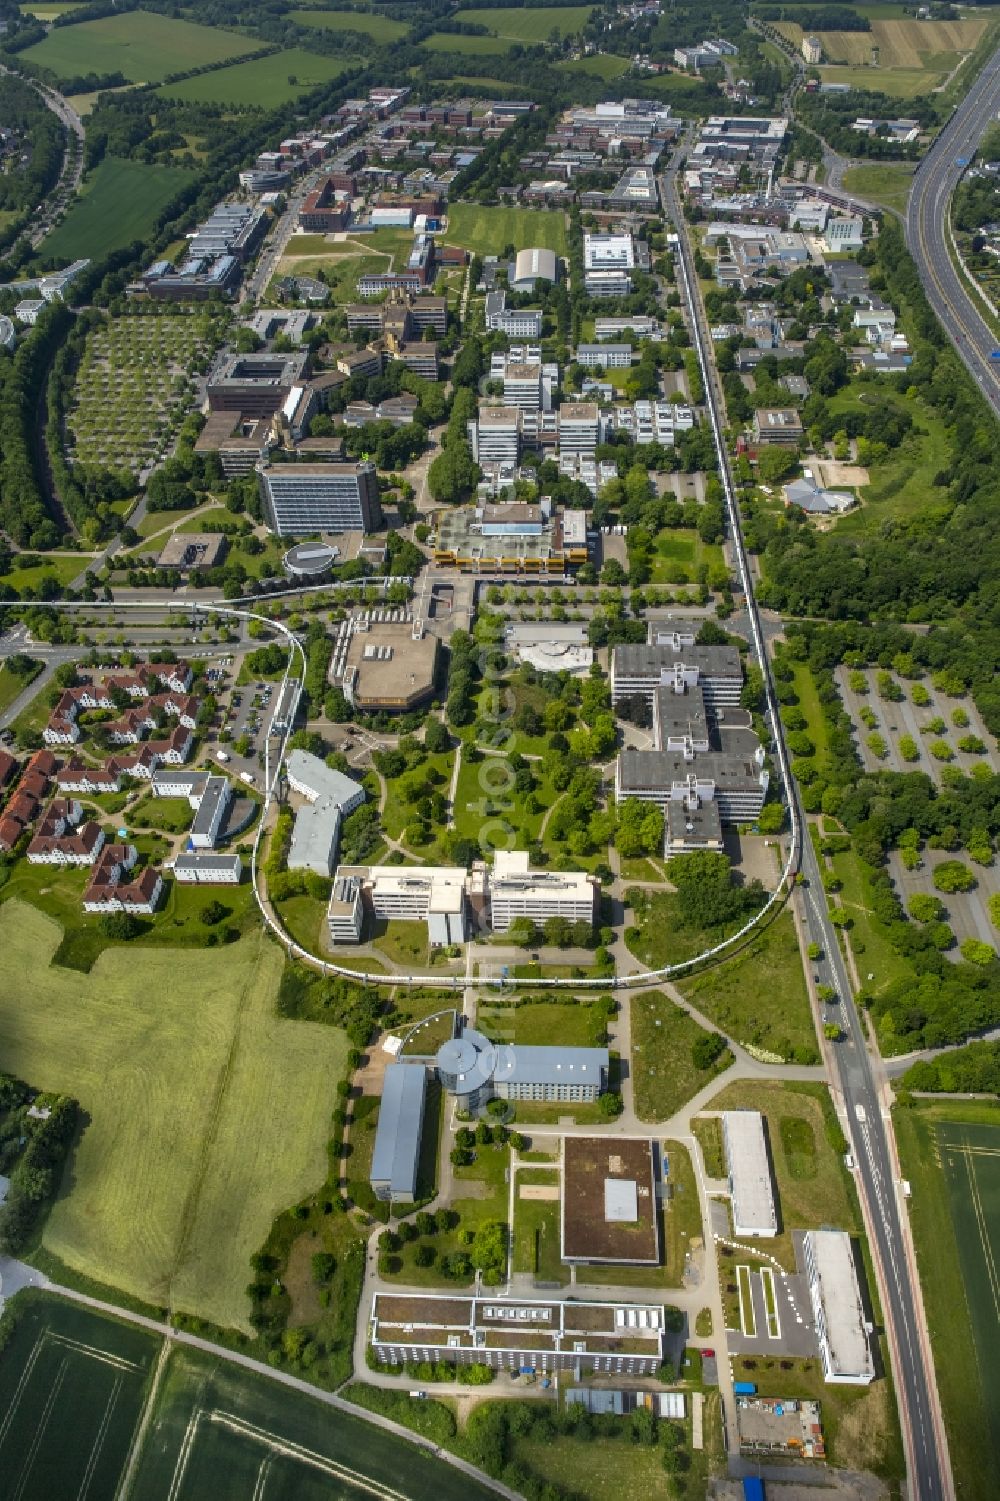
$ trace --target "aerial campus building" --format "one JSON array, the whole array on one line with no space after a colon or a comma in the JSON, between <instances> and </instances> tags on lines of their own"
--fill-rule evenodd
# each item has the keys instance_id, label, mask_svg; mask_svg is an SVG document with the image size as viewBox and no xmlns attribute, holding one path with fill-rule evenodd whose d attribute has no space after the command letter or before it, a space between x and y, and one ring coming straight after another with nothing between
<instances>
[{"instance_id":1,"label":"aerial campus building","mask_svg":"<svg viewBox=\"0 0 1000 1501\"><path fill-rule=\"evenodd\" d=\"M288 858L288 868L310 870L329 878L334 866L342 820L365 801L365 789L352 779L329 767L317 757L297 748L289 754L286 763L286 775L289 788L304 800L296 812Z\"/></svg>"},{"instance_id":2,"label":"aerial campus building","mask_svg":"<svg viewBox=\"0 0 1000 1501\"><path fill-rule=\"evenodd\" d=\"M290 463L261 466L259 470L261 492L269 524L278 535L290 535L355 531L368 533L379 530L383 522L374 463L369 461L356 463Z\"/></svg>"},{"instance_id":3,"label":"aerial campus building","mask_svg":"<svg viewBox=\"0 0 1000 1501\"><path fill-rule=\"evenodd\" d=\"M336 877L352 877L356 884L338 894L336 882L327 915L332 943L359 942L366 910L377 920L426 921L431 945L448 945L465 941L473 926L504 933L517 918L527 918L539 924L556 915L570 921L594 922L599 894L597 879L586 872L531 871L527 851L497 851L492 869L477 860L469 871L462 867L407 866L339 867Z\"/></svg>"},{"instance_id":4,"label":"aerial campus building","mask_svg":"<svg viewBox=\"0 0 1000 1501\"><path fill-rule=\"evenodd\" d=\"M606 1088L610 1054L606 1048L540 1047L492 1043L476 1029L466 1026L459 1034L443 1044L436 1055L435 1066L442 1085L468 1112L478 1111L493 1098L541 1102L593 1103Z\"/></svg>"},{"instance_id":5,"label":"aerial campus building","mask_svg":"<svg viewBox=\"0 0 1000 1501\"><path fill-rule=\"evenodd\" d=\"M376 1357L387 1364L446 1360L459 1365L486 1364L496 1370L546 1372L559 1370L654 1377L661 1362L665 1319L663 1306L552 1300L548 1302L456 1294L402 1294L374 1292L369 1323L369 1341Z\"/></svg>"},{"instance_id":6,"label":"aerial campus building","mask_svg":"<svg viewBox=\"0 0 1000 1501\"><path fill-rule=\"evenodd\" d=\"M369 1182L376 1197L385 1202L411 1203L415 1201L427 1086L427 1070L422 1066L394 1063L385 1069Z\"/></svg>"},{"instance_id":7,"label":"aerial campus building","mask_svg":"<svg viewBox=\"0 0 1000 1501\"><path fill-rule=\"evenodd\" d=\"M803 1237L803 1255L825 1379L829 1383L850 1384L869 1384L874 1378L874 1366L869 1337L872 1328L866 1316L849 1233L836 1230L812 1230Z\"/></svg>"},{"instance_id":8,"label":"aerial campus building","mask_svg":"<svg viewBox=\"0 0 1000 1501\"><path fill-rule=\"evenodd\" d=\"M655 802L663 808L666 822L665 854L694 849L721 849L723 824L753 821L760 813L769 786L763 747L752 729L750 714L739 707L743 671L737 649L726 646L700 646L688 634L659 632L651 644L617 646L613 651L611 681L613 703L640 698L653 706L654 750L622 750L616 766L616 800L635 798Z\"/></svg>"},{"instance_id":9,"label":"aerial campus building","mask_svg":"<svg viewBox=\"0 0 1000 1501\"><path fill-rule=\"evenodd\" d=\"M736 1110L723 1112L722 1127L730 1194L733 1234L738 1237L756 1238L777 1236L778 1231L777 1216L763 1115L754 1110Z\"/></svg>"}]
</instances>

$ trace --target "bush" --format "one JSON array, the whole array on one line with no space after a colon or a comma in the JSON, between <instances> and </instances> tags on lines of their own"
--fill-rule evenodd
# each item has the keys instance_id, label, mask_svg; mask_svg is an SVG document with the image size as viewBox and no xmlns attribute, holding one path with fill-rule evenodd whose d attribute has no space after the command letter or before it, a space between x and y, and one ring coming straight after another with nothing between
<instances>
[{"instance_id":1,"label":"bush","mask_svg":"<svg viewBox=\"0 0 1000 1501\"><path fill-rule=\"evenodd\" d=\"M726 1039L719 1033L715 1032L705 1032L694 1041L691 1051L692 1060L696 1068L703 1071L711 1068L727 1049Z\"/></svg>"}]
</instances>

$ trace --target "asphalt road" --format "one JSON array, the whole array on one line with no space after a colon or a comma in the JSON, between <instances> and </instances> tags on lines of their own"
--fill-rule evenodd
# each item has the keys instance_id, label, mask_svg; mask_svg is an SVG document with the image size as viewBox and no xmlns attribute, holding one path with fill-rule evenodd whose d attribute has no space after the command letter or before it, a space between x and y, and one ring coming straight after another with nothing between
<instances>
[{"instance_id":1,"label":"asphalt road","mask_svg":"<svg viewBox=\"0 0 1000 1501\"><path fill-rule=\"evenodd\" d=\"M985 131L1000 109L1000 49L994 54L917 169L907 208L906 237L931 305L976 382L995 409L1000 409L1000 363L989 358L1000 345L1000 338L992 333L956 270L948 251L949 201L968 161L973 155Z\"/></svg>"},{"instance_id":2,"label":"asphalt road","mask_svg":"<svg viewBox=\"0 0 1000 1501\"><path fill-rule=\"evenodd\" d=\"M881 1270L882 1313L888 1335L905 1448L912 1501L943 1501L953 1493L947 1461L943 1458L939 1432L940 1412L933 1384L928 1378L930 1355L915 1289L916 1273L908 1258L886 1121L882 1117L879 1088L866 1047L862 1025L853 1001L853 990L830 917L817 860L810 838L799 836L807 828L797 786L790 775L786 775L806 892L807 940L819 944L824 957L814 970L820 982L831 985L840 999L837 1010L843 1038L833 1047L836 1086L842 1095L870 1243ZM768 719L779 764L789 764L752 584L742 537L740 515L725 445L720 438L725 416L721 388L712 359L712 342L700 301L693 291L697 284L673 177L680 151L662 181L663 206L679 232L683 275L679 278L693 294L687 298L693 322L692 335L706 375L706 403L714 426L726 493L732 546L745 590L750 638L768 680Z\"/></svg>"}]
</instances>

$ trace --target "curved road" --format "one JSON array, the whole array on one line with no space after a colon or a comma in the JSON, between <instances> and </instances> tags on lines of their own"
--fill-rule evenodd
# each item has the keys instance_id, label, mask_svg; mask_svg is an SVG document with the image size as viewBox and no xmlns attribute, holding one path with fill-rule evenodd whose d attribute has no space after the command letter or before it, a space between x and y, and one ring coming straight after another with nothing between
<instances>
[{"instance_id":1,"label":"curved road","mask_svg":"<svg viewBox=\"0 0 1000 1501\"><path fill-rule=\"evenodd\" d=\"M793 844L797 844L805 883L807 941L818 944L823 956L814 969L820 983L830 984L840 999L836 1014L843 1033L833 1050L836 1083L857 1169L857 1183L869 1242L874 1259L902 1426L911 1501L948 1501L954 1492L913 1253L904 1214L888 1109L882 1107L888 1093L876 1054L874 1070L837 935L831 923L816 852L808 835L798 789L788 770L787 753L742 536L741 515L723 434L725 408L707 320L699 295L687 233L676 190L675 176L682 147L662 180L663 206L677 233L679 282L690 317L693 344L698 354L726 499L730 534L744 589L755 654L765 674L768 710L766 714L789 802Z\"/></svg>"},{"instance_id":2,"label":"curved road","mask_svg":"<svg viewBox=\"0 0 1000 1501\"><path fill-rule=\"evenodd\" d=\"M991 351L1000 348L1000 338L991 332L949 255L950 198L988 125L1000 112L1000 48L993 55L917 169L907 208L906 237L931 305L973 377L994 409L1000 409L1000 361L991 361Z\"/></svg>"}]
</instances>

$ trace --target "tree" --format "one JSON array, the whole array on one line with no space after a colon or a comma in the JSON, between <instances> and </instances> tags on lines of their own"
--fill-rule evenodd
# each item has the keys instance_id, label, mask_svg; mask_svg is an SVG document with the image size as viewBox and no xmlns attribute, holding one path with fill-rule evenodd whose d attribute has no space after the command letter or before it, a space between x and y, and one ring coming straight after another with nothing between
<instances>
[{"instance_id":1,"label":"tree","mask_svg":"<svg viewBox=\"0 0 1000 1501\"><path fill-rule=\"evenodd\" d=\"M758 477L761 483L768 485L775 485L788 479L796 469L798 461L794 451L777 445L766 445L758 451L757 460Z\"/></svg>"},{"instance_id":2,"label":"tree","mask_svg":"<svg viewBox=\"0 0 1000 1501\"><path fill-rule=\"evenodd\" d=\"M711 1068L727 1049L725 1038L717 1032L705 1032L693 1042L691 1052L692 1060L696 1068L703 1071Z\"/></svg>"},{"instance_id":3,"label":"tree","mask_svg":"<svg viewBox=\"0 0 1000 1501\"><path fill-rule=\"evenodd\" d=\"M327 1252L314 1253L311 1259L311 1267L313 1279L317 1285L322 1286L328 1283L336 1270L337 1262L335 1256Z\"/></svg>"},{"instance_id":4,"label":"tree","mask_svg":"<svg viewBox=\"0 0 1000 1501\"><path fill-rule=\"evenodd\" d=\"M417 1266L423 1268L428 1268L434 1263L436 1256L435 1247L423 1241L417 1248L415 1254L415 1261Z\"/></svg>"},{"instance_id":5,"label":"tree","mask_svg":"<svg viewBox=\"0 0 1000 1501\"><path fill-rule=\"evenodd\" d=\"M230 910L217 900L212 900L203 907L200 914L202 923L210 927L215 926L229 915Z\"/></svg>"},{"instance_id":6,"label":"tree","mask_svg":"<svg viewBox=\"0 0 1000 1501\"><path fill-rule=\"evenodd\" d=\"M521 947L529 947L537 943L539 938L538 930L534 922L528 917L519 917L514 919L507 930L507 938L513 943Z\"/></svg>"},{"instance_id":7,"label":"tree","mask_svg":"<svg viewBox=\"0 0 1000 1501\"><path fill-rule=\"evenodd\" d=\"M943 916L944 910L942 903L938 898L932 895L918 892L913 894L910 898L908 904L910 916L919 923L925 923L939 920Z\"/></svg>"},{"instance_id":8,"label":"tree","mask_svg":"<svg viewBox=\"0 0 1000 1501\"><path fill-rule=\"evenodd\" d=\"M996 957L996 952L992 945L970 937L963 941L960 946L962 957L968 962L977 966L984 967L989 966Z\"/></svg>"},{"instance_id":9,"label":"tree","mask_svg":"<svg viewBox=\"0 0 1000 1501\"><path fill-rule=\"evenodd\" d=\"M785 816L785 809L780 803L772 802L764 806L758 818L758 827L761 835L775 835L781 832L784 826Z\"/></svg>"},{"instance_id":10,"label":"tree","mask_svg":"<svg viewBox=\"0 0 1000 1501\"><path fill-rule=\"evenodd\" d=\"M937 865L933 872L933 884L939 890L947 894L969 891L976 886L976 878L969 869L958 860L949 860Z\"/></svg>"},{"instance_id":11,"label":"tree","mask_svg":"<svg viewBox=\"0 0 1000 1501\"><path fill-rule=\"evenodd\" d=\"M106 937L118 942L128 941L136 937L142 930L142 926L138 918L133 913L119 911L102 914L100 921L102 931Z\"/></svg>"},{"instance_id":12,"label":"tree","mask_svg":"<svg viewBox=\"0 0 1000 1501\"><path fill-rule=\"evenodd\" d=\"M622 1113L624 1106L622 1094L610 1091L600 1094L598 1102L599 1110L602 1117L609 1120L617 1118Z\"/></svg>"},{"instance_id":13,"label":"tree","mask_svg":"<svg viewBox=\"0 0 1000 1501\"><path fill-rule=\"evenodd\" d=\"M554 915L545 920L544 927L544 940L547 945L561 947L565 947L569 944L571 936L571 927L569 921L565 917Z\"/></svg>"}]
</instances>

